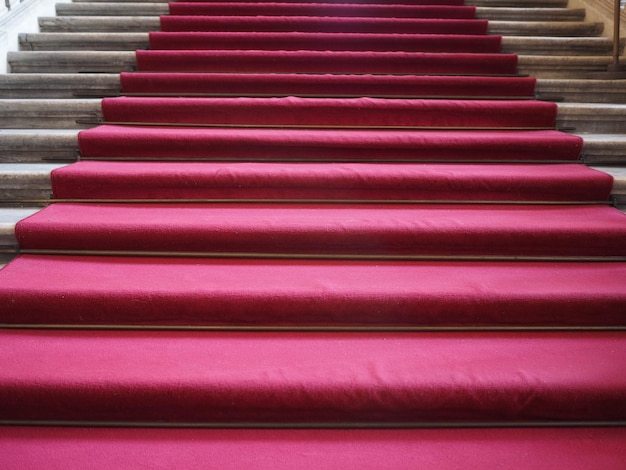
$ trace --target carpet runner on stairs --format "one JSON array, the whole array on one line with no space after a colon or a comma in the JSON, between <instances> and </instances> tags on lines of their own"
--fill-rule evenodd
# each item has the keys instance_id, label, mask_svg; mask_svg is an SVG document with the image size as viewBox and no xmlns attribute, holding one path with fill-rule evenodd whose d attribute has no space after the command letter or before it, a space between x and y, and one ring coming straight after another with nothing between
<instances>
[{"instance_id":1,"label":"carpet runner on stairs","mask_svg":"<svg viewBox=\"0 0 626 470\"><path fill-rule=\"evenodd\" d=\"M472 458L471 468L523 449L572 468L589 456L574 458L590 442L603 451L604 468L618 468L625 458L624 433L626 422L626 216L610 206L611 178L578 164L582 139L555 129L557 106L533 99L534 79L515 76L517 56L499 53L500 38L485 36L487 22L475 20L462 1L409 0L390 5L326 5L320 2L259 2L223 7L217 2L176 3L151 38L151 51L137 51L138 72L121 75L124 97L102 100L104 122L79 134L81 161L52 173L55 202L17 225L16 235L22 254L0 272L0 421L3 425L162 427L142 435L140 453L151 452L152 439L177 439L185 433L216 443L210 430L183 430L179 427L242 428L219 435L234 448L244 439L260 439L259 453L284 438L280 431L259 428L311 428L292 434L299 452L327 454L325 439L338 438L337 448L351 456L350 466L371 467L385 458L381 446L401 462L413 461L418 450L466 455L491 438L489 455ZM46 428L30 431L15 426L20 444L47 441ZM108 430L89 429L85 435L106 438ZM58 432L77 445L72 428ZM134 429L119 429L114 438L133 435Z\"/></svg>"}]
</instances>

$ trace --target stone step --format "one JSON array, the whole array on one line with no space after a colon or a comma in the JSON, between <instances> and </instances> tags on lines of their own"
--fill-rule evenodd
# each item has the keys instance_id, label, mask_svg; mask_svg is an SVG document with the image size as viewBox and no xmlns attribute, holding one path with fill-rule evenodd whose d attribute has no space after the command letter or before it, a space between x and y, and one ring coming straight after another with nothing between
<instances>
[{"instance_id":1,"label":"stone step","mask_svg":"<svg viewBox=\"0 0 626 470\"><path fill-rule=\"evenodd\" d=\"M15 224L19 221L37 212L41 208L37 207L28 206L26 207L8 207L0 208L0 267L4 264L8 262L16 256L16 249L17 245L15 237Z\"/></svg>"},{"instance_id":2,"label":"stone step","mask_svg":"<svg viewBox=\"0 0 626 470\"><path fill-rule=\"evenodd\" d=\"M52 192L50 174L55 169L65 166L65 164L37 163L16 163L1 165L0 170L0 203L18 200L43 200L38 205L51 198ZM615 196L626 196L626 168L607 166L592 166L598 170L614 176L614 185L612 193Z\"/></svg>"},{"instance_id":3,"label":"stone step","mask_svg":"<svg viewBox=\"0 0 626 470\"><path fill-rule=\"evenodd\" d=\"M466 0L465 4L470 5L484 7L519 7L521 4L528 8L538 7L553 8L563 8L567 6L569 0Z\"/></svg>"},{"instance_id":4,"label":"stone step","mask_svg":"<svg viewBox=\"0 0 626 470\"><path fill-rule=\"evenodd\" d=\"M99 99L24 99L20 100L10 99L0 99L0 128L7 129L41 128L80 129L91 127L103 118ZM626 134L626 104L600 103L560 103L558 107L557 128L572 130L579 133Z\"/></svg>"},{"instance_id":5,"label":"stone step","mask_svg":"<svg viewBox=\"0 0 626 470\"><path fill-rule=\"evenodd\" d=\"M20 99L39 98L62 99L118 96L122 93L118 74L99 74L77 73L59 74L37 73L24 73L22 74L8 74L0 75L0 99ZM626 81L618 80L559 79L538 79L536 89L536 97L541 100L561 102L604 103L621 103L626 104Z\"/></svg>"},{"instance_id":6,"label":"stone step","mask_svg":"<svg viewBox=\"0 0 626 470\"><path fill-rule=\"evenodd\" d=\"M613 40L601 37L544 37L504 36L502 40L502 45L501 52L506 53L513 53L523 55L571 56L608 56L612 55L613 49ZM623 51L625 41L621 41L621 47Z\"/></svg>"},{"instance_id":7,"label":"stone step","mask_svg":"<svg viewBox=\"0 0 626 470\"><path fill-rule=\"evenodd\" d=\"M0 98L5 99L52 98L69 98L119 96L121 90L119 74L75 74L8 74L0 75Z\"/></svg>"},{"instance_id":8,"label":"stone step","mask_svg":"<svg viewBox=\"0 0 626 470\"><path fill-rule=\"evenodd\" d=\"M51 180L50 175L53 170L65 166L62 164L38 164L19 163L15 164L6 164L0 166L0 201L19 200L46 200L52 197L52 193Z\"/></svg>"},{"instance_id":9,"label":"stone step","mask_svg":"<svg viewBox=\"0 0 626 470\"><path fill-rule=\"evenodd\" d=\"M584 146L582 154L582 158L587 164L596 166L608 165L626 167L626 135L622 134L583 134Z\"/></svg>"},{"instance_id":10,"label":"stone step","mask_svg":"<svg viewBox=\"0 0 626 470\"><path fill-rule=\"evenodd\" d=\"M139 49L149 49L149 43L148 33L19 33L18 38L19 50L24 51L133 51Z\"/></svg>"},{"instance_id":11,"label":"stone step","mask_svg":"<svg viewBox=\"0 0 626 470\"><path fill-rule=\"evenodd\" d=\"M557 123L557 127L574 129L574 132L579 133L606 134L626 134L626 104L600 103L560 103L558 107Z\"/></svg>"},{"instance_id":12,"label":"stone step","mask_svg":"<svg viewBox=\"0 0 626 470\"><path fill-rule=\"evenodd\" d=\"M536 21L489 21L488 34L510 36L548 36L571 37L585 36L588 37L598 36L602 34L604 27L603 23L581 22L553 22L548 21L544 22Z\"/></svg>"},{"instance_id":13,"label":"stone step","mask_svg":"<svg viewBox=\"0 0 626 470\"><path fill-rule=\"evenodd\" d=\"M92 122L102 118L100 99L75 99L71 100L43 99L14 100L8 99L0 99L0 128L7 129L48 128L73 129L92 128L92 124L81 124L80 121L88 121Z\"/></svg>"},{"instance_id":14,"label":"stone step","mask_svg":"<svg viewBox=\"0 0 626 470\"><path fill-rule=\"evenodd\" d=\"M79 130L53 129L14 129L10 130L0 129L0 163L60 163L77 161L78 155L78 144L77 137Z\"/></svg>"},{"instance_id":15,"label":"stone step","mask_svg":"<svg viewBox=\"0 0 626 470\"><path fill-rule=\"evenodd\" d=\"M136 69L135 53L131 51L37 51L33 52L8 52L7 61L12 73L118 73L124 71L132 71ZM518 69L520 74L533 76L539 78L587 78L590 73L605 72L612 59L608 56L560 56L520 55Z\"/></svg>"},{"instance_id":16,"label":"stone step","mask_svg":"<svg viewBox=\"0 0 626 470\"><path fill-rule=\"evenodd\" d=\"M39 24L40 32L147 32L160 30L160 22L159 17L153 16L61 16L59 17L39 17ZM489 21L488 34L515 36L596 36L602 33L603 23L580 22L538 21Z\"/></svg>"},{"instance_id":17,"label":"stone step","mask_svg":"<svg viewBox=\"0 0 626 470\"><path fill-rule=\"evenodd\" d=\"M482 7L519 7L521 3L528 8L543 8L566 8L569 0L466 0L464 4ZM129 3L168 3L172 0L130 0ZM72 0L73 3L112 3L112 0ZM328 3L330 0L310 0L319 3ZM113 3L120 3L119 1ZM299 2L300 0L294 0ZM121 3L127 3L122 1Z\"/></svg>"},{"instance_id":18,"label":"stone step","mask_svg":"<svg viewBox=\"0 0 626 470\"><path fill-rule=\"evenodd\" d=\"M626 104L626 81L622 80L601 80L579 79L540 79L537 81L536 94L538 99L561 102L598 103L617 103Z\"/></svg>"},{"instance_id":19,"label":"stone step","mask_svg":"<svg viewBox=\"0 0 626 470\"><path fill-rule=\"evenodd\" d=\"M56 16L156 16L169 14L169 6L165 3L125 2L75 2L73 3L60 3L55 6ZM481 19L488 19L498 21L583 21L585 17L585 9L563 8L543 8L477 7L476 18Z\"/></svg>"},{"instance_id":20,"label":"stone step","mask_svg":"<svg viewBox=\"0 0 626 470\"><path fill-rule=\"evenodd\" d=\"M41 17L38 19L40 32L90 32L94 33L99 32L145 32L156 31L160 29L160 22L158 17L148 16L122 17L110 17L105 16L95 17Z\"/></svg>"},{"instance_id":21,"label":"stone step","mask_svg":"<svg viewBox=\"0 0 626 470\"><path fill-rule=\"evenodd\" d=\"M149 49L149 42L148 33L21 33L18 38L20 51L80 51L84 50L101 51L133 51L139 49ZM517 36L515 37L503 37L502 52L507 53L542 55L611 55L613 47L611 39L596 37L591 38L533 37Z\"/></svg>"},{"instance_id":22,"label":"stone step","mask_svg":"<svg viewBox=\"0 0 626 470\"><path fill-rule=\"evenodd\" d=\"M78 157L78 148L77 137L79 130L71 129L3 129L0 132L0 163L66 163L76 161ZM615 165L626 166L626 134L578 134L585 140L582 156L584 162L591 165Z\"/></svg>"},{"instance_id":23,"label":"stone step","mask_svg":"<svg viewBox=\"0 0 626 470\"><path fill-rule=\"evenodd\" d=\"M584 21L586 14L585 9L579 8L552 8L539 6L535 8L497 7L488 7L476 7L476 19L487 19L495 21ZM471 4L467 0L466 4Z\"/></svg>"},{"instance_id":24,"label":"stone step","mask_svg":"<svg viewBox=\"0 0 626 470\"><path fill-rule=\"evenodd\" d=\"M133 71L136 67L135 52L125 51L115 52L93 51L70 52L56 51L44 51L40 52L8 52L7 57L7 63L12 73L118 73L124 71Z\"/></svg>"},{"instance_id":25,"label":"stone step","mask_svg":"<svg viewBox=\"0 0 626 470\"><path fill-rule=\"evenodd\" d=\"M537 55L520 55L518 59L518 74L527 75L542 79L561 79L565 78L576 79L581 79L588 78L593 74L607 71L607 67L612 63L612 58L608 56L559 56Z\"/></svg>"},{"instance_id":26,"label":"stone step","mask_svg":"<svg viewBox=\"0 0 626 470\"><path fill-rule=\"evenodd\" d=\"M109 0L109 2L100 2L56 3L55 10L57 16L152 16L167 15L169 11L168 3L126 2L113 2Z\"/></svg>"}]
</instances>

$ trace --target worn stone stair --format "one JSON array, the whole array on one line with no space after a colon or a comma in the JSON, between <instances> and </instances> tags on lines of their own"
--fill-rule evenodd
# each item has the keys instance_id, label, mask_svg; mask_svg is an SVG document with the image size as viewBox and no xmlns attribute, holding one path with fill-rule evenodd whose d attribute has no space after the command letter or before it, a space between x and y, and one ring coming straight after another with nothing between
<instances>
[{"instance_id":1,"label":"worn stone stair","mask_svg":"<svg viewBox=\"0 0 626 470\"><path fill-rule=\"evenodd\" d=\"M12 232L15 222L37 210L50 195L49 174L55 167L78 159L77 134L79 130L96 124L100 118L99 97L120 95L119 72L135 70L135 50L148 48L147 32L159 28L159 15L168 12L167 0L116 2L109 0L75 0L56 7L57 16L39 18L40 32L19 34L19 51L9 53L8 62L11 73L0 76L0 199L4 207L0 211L0 249L14 246ZM490 20L490 33L503 35L502 52L519 54L519 74L538 77L537 98L559 102L558 127L585 137L584 161L615 176L614 197L618 207L626 206L626 111L626 81L589 78L591 73L604 72L611 61L612 41L603 35L603 24L585 20L585 9L567 7L567 0L472 0L465 3L477 6L477 17ZM6 252L1 259L8 260L12 255Z\"/></svg>"}]
</instances>

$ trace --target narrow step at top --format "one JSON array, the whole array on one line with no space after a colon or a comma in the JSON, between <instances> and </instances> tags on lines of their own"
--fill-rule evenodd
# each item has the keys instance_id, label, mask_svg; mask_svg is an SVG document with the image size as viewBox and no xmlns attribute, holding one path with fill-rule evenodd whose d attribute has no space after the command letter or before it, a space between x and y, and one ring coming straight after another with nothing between
<instances>
[{"instance_id":1,"label":"narrow step at top","mask_svg":"<svg viewBox=\"0 0 626 470\"><path fill-rule=\"evenodd\" d=\"M367 32L414 33L418 31L425 33L446 33L485 34L487 30L487 20L439 20L405 19L347 18L343 20L330 21L326 18L306 17L281 18L277 17L182 17L166 16L162 18L145 16L129 17L71 17L39 17L40 32L146 32L162 30L171 31L288 31Z\"/></svg>"},{"instance_id":2,"label":"narrow step at top","mask_svg":"<svg viewBox=\"0 0 626 470\"><path fill-rule=\"evenodd\" d=\"M304 14L315 16L345 15L362 16L384 16L387 11L392 15L407 17L414 15L427 15L441 17L460 17L485 19L501 21L583 21L585 17L585 9L564 8L528 7L530 8L483 7L423 5L402 5L399 1L393 6L378 4L369 4L362 2L348 6L329 3L259 3L255 4L232 2L197 2L191 3L179 2L172 4L175 10L171 10L166 3L116 2L74 2L57 4L56 11L58 16L159 16L169 14L195 14L189 12L191 6L205 14L234 15L282 15Z\"/></svg>"},{"instance_id":3,"label":"narrow step at top","mask_svg":"<svg viewBox=\"0 0 626 470\"><path fill-rule=\"evenodd\" d=\"M445 423L514 424L586 422L622 422L626 417L623 395L626 388L626 335L622 333L585 333L565 335L519 333L515 334L372 334L257 333L251 336L238 333L78 331L5 331L0 332L0 413L5 421L18 422L148 423L229 424L331 424L348 426L357 424L410 425Z\"/></svg>"},{"instance_id":4,"label":"narrow step at top","mask_svg":"<svg viewBox=\"0 0 626 470\"><path fill-rule=\"evenodd\" d=\"M58 16L159 16L169 14L173 15L224 16L314 16L337 17L373 17L380 18L384 17L415 18L460 18L471 19L475 17L475 7L467 6L429 5L375 4L335 4L331 3L321 4L303 2L299 3L275 3L215 2L211 3L199 2L176 2L169 5L141 3L62 3L56 5L56 12Z\"/></svg>"}]
</instances>

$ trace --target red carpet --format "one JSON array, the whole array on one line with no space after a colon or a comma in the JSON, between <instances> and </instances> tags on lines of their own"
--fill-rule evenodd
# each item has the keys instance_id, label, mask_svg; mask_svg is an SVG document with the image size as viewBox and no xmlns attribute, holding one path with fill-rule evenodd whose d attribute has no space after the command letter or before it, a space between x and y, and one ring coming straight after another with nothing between
<instances>
[{"instance_id":1,"label":"red carpet","mask_svg":"<svg viewBox=\"0 0 626 470\"><path fill-rule=\"evenodd\" d=\"M352 5L294 1L249 3L195 2L172 4L160 30L151 34L151 50L136 52L138 72L121 74L123 96L102 100L103 123L79 134L80 162L52 172L55 202L15 227L21 255L0 272L0 424L0 447L11 469L25 460L59 466L52 435L78 463L94 455L93 467L117 467L118 455L167 466L175 452L182 455L175 466L186 467L204 459L233 468L350 468L491 467L622 468L625 455L626 391L626 216L609 205L612 178L579 164L583 139L556 129L557 105L533 99L535 79L516 76L517 55L499 53L501 38L486 36L487 24L457 0L407 0L384 6L373 0Z\"/></svg>"},{"instance_id":2,"label":"red carpet","mask_svg":"<svg viewBox=\"0 0 626 470\"><path fill-rule=\"evenodd\" d=\"M626 256L626 216L610 207L571 206L451 205L273 204L97 204L57 203L20 222L16 230L18 242L23 249L141 251L263 255L268 254L283 254L325 256L392 256L407 257L427 255L446 256L462 255L499 256Z\"/></svg>"},{"instance_id":3,"label":"red carpet","mask_svg":"<svg viewBox=\"0 0 626 470\"><path fill-rule=\"evenodd\" d=\"M105 121L114 123L207 125L213 127L245 127L362 128L465 128L476 129L487 128L506 129L513 128L534 129L553 128L556 117L556 104L536 101L478 100L415 100L364 98L345 99L333 98L322 99L289 97L281 98L124 98L106 98L102 100L102 109Z\"/></svg>"},{"instance_id":4,"label":"red carpet","mask_svg":"<svg viewBox=\"0 0 626 470\"><path fill-rule=\"evenodd\" d=\"M523 262L442 262L338 261L177 258L154 258L24 255L5 269L0 301L12 308L0 311L0 322L5 324L112 325L228 326L254 327L342 327L429 328L462 327L466 329L485 327L583 327L623 325L626 306L623 281L626 271L625 263Z\"/></svg>"},{"instance_id":5,"label":"red carpet","mask_svg":"<svg viewBox=\"0 0 626 470\"><path fill-rule=\"evenodd\" d=\"M62 199L113 199L272 200L289 199L293 200L414 201L426 200L443 201L605 201L609 197L613 179L606 174L578 164L403 164L349 163L329 165L321 163L284 164L201 162L182 164L178 162L111 162L83 161L52 171L52 181L55 197Z\"/></svg>"},{"instance_id":6,"label":"red carpet","mask_svg":"<svg viewBox=\"0 0 626 470\"><path fill-rule=\"evenodd\" d=\"M343 470L347 468L409 470L417 468L438 468L493 469L503 466L515 469L522 461L524 469L566 468L572 470L587 470L591 468L620 469L626 457L626 451L623 445L626 433L623 429L582 428L578 429L413 429L389 430L318 430L144 429L12 427L0 430L0 451L3 456L3 467L8 470L22 470L26 467L66 470L69 457L76 467L95 469L134 469L142 467L191 468L206 468L208 463L217 468L273 470L290 470L295 468Z\"/></svg>"},{"instance_id":7,"label":"red carpet","mask_svg":"<svg viewBox=\"0 0 626 470\"><path fill-rule=\"evenodd\" d=\"M308 73L375 74L450 74L491 75L514 75L517 67L517 56L512 54L440 53L415 52L309 51L264 51L260 50L214 51L189 51L137 50L136 55L138 71L147 72L201 72Z\"/></svg>"},{"instance_id":8,"label":"red carpet","mask_svg":"<svg viewBox=\"0 0 626 470\"><path fill-rule=\"evenodd\" d=\"M445 18L468 19L473 19L476 11L475 7L469 6L435 5L401 5L369 4L360 2L364 4L300 3L291 4L283 2L279 3L261 2L252 3L222 2L178 2L169 4L169 14L188 16L192 15L207 16L215 15L230 16L324 16L357 17L365 17L426 18L441 19Z\"/></svg>"},{"instance_id":9,"label":"red carpet","mask_svg":"<svg viewBox=\"0 0 626 470\"><path fill-rule=\"evenodd\" d=\"M249 95L285 96L294 95L316 97L320 96L347 97L369 96L376 97L417 97L465 97L486 98L491 97L524 98L533 97L536 79L527 77L468 77L446 76L380 75L286 74L239 74L225 73L221 74L151 73L135 73L121 73L121 85L125 94L170 95L178 96L195 95L219 96L224 95L242 96Z\"/></svg>"},{"instance_id":10,"label":"red carpet","mask_svg":"<svg viewBox=\"0 0 626 470\"><path fill-rule=\"evenodd\" d=\"M207 31L247 31L254 32L287 31L310 32L365 33L394 33L398 34L419 32L421 34L455 34L482 35L486 33L488 21L482 20L402 18L382 18L320 17L294 16L286 17L260 16L164 16L161 19L161 30L168 32Z\"/></svg>"},{"instance_id":11,"label":"red carpet","mask_svg":"<svg viewBox=\"0 0 626 470\"><path fill-rule=\"evenodd\" d=\"M543 333L465 333L441 335L421 333L253 333L87 331L0 331L0 351L5 363L0 372L0 414L6 419L136 422L229 423L415 423L451 422L482 423L543 421L547 422L626 420L623 391L626 386L626 336L618 333L572 333L566 336Z\"/></svg>"},{"instance_id":12,"label":"red carpet","mask_svg":"<svg viewBox=\"0 0 626 470\"><path fill-rule=\"evenodd\" d=\"M556 131L493 131L457 130L453 131L407 130L292 129L287 133L280 129L238 128L161 127L119 126L104 125L82 132L79 136L81 155L86 159L126 159L248 161L376 161L383 162L406 161L490 161L506 162L517 161L577 161L582 147L582 139Z\"/></svg>"},{"instance_id":13,"label":"red carpet","mask_svg":"<svg viewBox=\"0 0 626 470\"><path fill-rule=\"evenodd\" d=\"M150 48L154 50L235 50L246 49L269 50L302 50L300 49L327 51L375 51L402 50L408 52L453 52L492 53L500 51L501 40L500 36L472 36L457 34L401 34L349 33L314 33L290 32L284 33L180 32L176 33L154 32L150 34Z\"/></svg>"}]
</instances>

